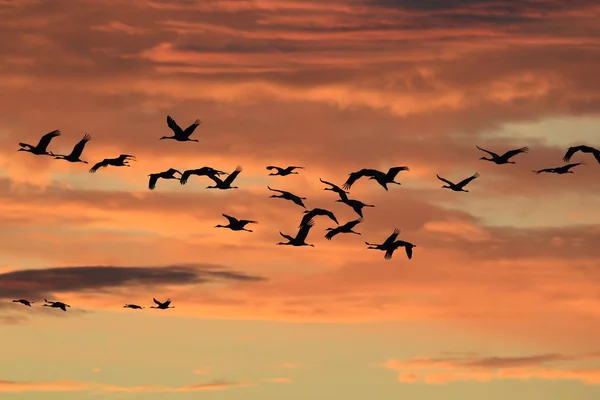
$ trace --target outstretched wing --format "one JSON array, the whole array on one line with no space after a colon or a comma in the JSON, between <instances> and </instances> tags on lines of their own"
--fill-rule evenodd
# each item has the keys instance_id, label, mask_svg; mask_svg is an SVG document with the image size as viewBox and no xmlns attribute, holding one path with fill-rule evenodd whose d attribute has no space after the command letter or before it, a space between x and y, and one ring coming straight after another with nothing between
<instances>
[{"instance_id":1,"label":"outstretched wing","mask_svg":"<svg viewBox=\"0 0 600 400\"><path fill-rule=\"evenodd\" d=\"M333 213L333 212L326 210L322 210L326 212L323 214L327 216L331 219L337 224L339 225L339 223L337 219Z\"/></svg>"},{"instance_id":2,"label":"outstretched wing","mask_svg":"<svg viewBox=\"0 0 600 400\"><path fill-rule=\"evenodd\" d=\"M310 230L314 225L314 221L310 220L300 228L296 236L296 240L302 241L306 241L305 240Z\"/></svg>"},{"instance_id":3,"label":"outstretched wing","mask_svg":"<svg viewBox=\"0 0 600 400\"><path fill-rule=\"evenodd\" d=\"M397 228L395 228L393 232L384 242L381 246L384 247L388 247L392 245L400 233L401 231Z\"/></svg>"},{"instance_id":4,"label":"outstretched wing","mask_svg":"<svg viewBox=\"0 0 600 400\"><path fill-rule=\"evenodd\" d=\"M412 249L414 246L410 243L405 241L399 240L395 242L392 245L395 250L399 247L404 247L408 258L411 259L412 257Z\"/></svg>"},{"instance_id":5,"label":"outstretched wing","mask_svg":"<svg viewBox=\"0 0 600 400\"><path fill-rule=\"evenodd\" d=\"M575 163L571 164L568 164L562 167L562 168L566 168L564 169L568 170L574 167L583 164L581 163Z\"/></svg>"},{"instance_id":6,"label":"outstretched wing","mask_svg":"<svg viewBox=\"0 0 600 400\"><path fill-rule=\"evenodd\" d=\"M301 169L305 170L305 167L299 166L287 166L289 167L285 168L291 172L296 169Z\"/></svg>"},{"instance_id":7,"label":"outstretched wing","mask_svg":"<svg viewBox=\"0 0 600 400\"><path fill-rule=\"evenodd\" d=\"M480 174L478 173L476 173L470 177L463 180L456 185L460 187L466 186L469 182L470 182L480 176Z\"/></svg>"},{"instance_id":8,"label":"outstretched wing","mask_svg":"<svg viewBox=\"0 0 600 400\"><path fill-rule=\"evenodd\" d=\"M48 146L50 142L53 138L61 135L61 134L60 130L55 130L53 131L48 133L42 136L37 146L36 147L40 150L46 151Z\"/></svg>"},{"instance_id":9,"label":"outstretched wing","mask_svg":"<svg viewBox=\"0 0 600 400\"><path fill-rule=\"evenodd\" d=\"M489 154L494 158L498 158L499 156L499 155L495 153L488 150L482 148L476 145L476 148Z\"/></svg>"},{"instance_id":10,"label":"outstretched wing","mask_svg":"<svg viewBox=\"0 0 600 400\"><path fill-rule=\"evenodd\" d=\"M87 142L92 139L90 135L86 133L82 139L75 145L70 155L72 157L74 157L79 158L81 155Z\"/></svg>"},{"instance_id":11,"label":"outstretched wing","mask_svg":"<svg viewBox=\"0 0 600 400\"><path fill-rule=\"evenodd\" d=\"M284 194L284 193L288 193L290 192L280 191L282 190L273 189L268 186L267 187L268 189L272 191L278 192Z\"/></svg>"},{"instance_id":12,"label":"outstretched wing","mask_svg":"<svg viewBox=\"0 0 600 400\"><path fill-rule=\"evenodd\" d=\"M240 224L245 225L250 223L257 224L258 222L259 221L249 220L239 220Z\"/></svg>"},{"instance_id":13,"label":"outstretched wing","mask_svg":"<svg viewBox=\"0 0 600 400\"><path fill-rule=\"evenodd\" d=\"M154 303L158 305L159 305L163 304L154 298L153 299Z\"/></svg>"},{"instance_id":14,"label":"outstretched wing","mask_svg":"<svg viewBox=\"0 0 600 400\"><path fill-rule=\"evenodd\" d=\"M266 169L271 171L274 170L278 170L276 171L281 172L283 169L279 167L275 166L267 166Z\"/></svg>"},{"instance_id":15,"label":"outstretched wing","mask_svg":"<svg viewBox=\"0 0 600 400\"><path fill-rule=\"evenodd\" d=\"M436 174L436 177L440 180L446 183L451 186L455 186L453 185L455 184L446 179L441 177L440 176Z\"/></svg>"},{"instance_id":16,"label":"outstretched wing","mask_svg":"<svg viewBox=\"0 0 600 400\"><path fill-rule=\"evenodd\" d=\"M503 158L507 160L516 155L522 153L526 153L530 150L529 149L528 147L523 147L521 148L508 151L502 155L502 159Z\"/></svg>"},{"instance_id":17,"label":"outstretched wing","mask_svg":"<svg viewBox=\"0 0 600 400\"><path fill-rule=\"evenodd\" d=\"M180 183L181 185L185 185L186 184L188 179L191 175L195 173L195 171L193 170L185 170L182 175L180 179Z\"/></svg>"},{"instance_id":18,"label":"outstretched wing","mask_svg":"<svg viewBox=\"0 0 600 400\"><path fill-rule=\"evenodd\" d=\"M162 304L166 307L168 307L170 305L171 301L172 300L168 299Z\"/></svg>"},{"instance_id":19,"label":"outstretched wing","mask_svg":"<svg viewBox=\"0 0 600 400\"><path fill-rule=\"evenodd\" d=\"M372 176L372 170L368 169L361 169L361 170L354 172L353 172L349 174L349 178L347 180L342 186L344 189L349 190L353 184L355 182L359 179L365 176Z\"/></svg>"},{"instance_id":20,"label":"outstretched wing","mask_svg":"<svg viewBox=\"0 0 600 400\"><path fill-rule=\"evenodd\" d=\"M222 214L224 217L228 219L230 224L232 225L236 224L242 221L238 221L238 219L234 217L224 214Z\"/></svg>"},{"instance_id":21,"label":"outstretched wing","mask_svg":"<svg viewBox=\"0 0 600 400\"><path fill-rule=\"evenodd\" d=\"M402 171L409 171L409 167L407 166L399 166L397 167L393 167L388 170L387 174L386 174L389 178L394 179L399 172Z\"/></svg>"},{"instance_id":22,"label":"outstretched wing","mask_svg":"<svg viewBox=\"0 0 600 400\"><path fill-rule=\"evenodd\" d=\"M104 160L95 164L89 171L91 173L95 173L98 169L102 167L106 167L108 164L107 159L104 159Z\"/></svg>"},{"instance_id":23,"label":"outstretched wing","mask_svg":"<svg viewBox=\"0 0 600 400\"><path fill-rule=\"evenodd\" d=\"M188 127L183 131L183 135L189 138L189 137L201 123L202 122L198 119L196 119L195 122Z\"/></svg>"},{"instance_id":24,"label":"outstretched wing","mask_svg":"<svg viewBox=\"0 0 600 400\"><path fill-rule=\"evenodd\" d=\"M573 147L569 147L563 158L563 161L568 162L569 162L571 157L577 152L581 150L584 146L571 146Z\"/></svg>"},{"instance_id":25,"label":"outstretched wing","mask_svg":"<svg viewBox=\"0 0 600 400\"><path fill-rule=\"evenodd\" d=\"M328 240L332 240L333 237L337 235L341 231L340 227L336 228L335 228L327 232L327 233L325 236L326 239Z\"/></svg>"},{"instance_id":26,"label":"outstretched wing","mask_svg":"<svg viewBox=\"0 0 600 400\"><path fill-rule=\"evenodd\" d=\"M539 174L543 172L554 172L555 170L555 168L547 168L545 169L538 170L536 171L534 170L533 172L537 174Z\"/></svg>"},{"instance_id":27,"label":"outstretched wing","mask_svg":"<svg viewBox=\"0 0 600 400\"><path fill-rule=\"evenodd\" d=\"M148 186L150 190L154 190L157 182L160 177L160 174L150 174L149 182L149 186Z\"/></svg>"},{"instance_id":28,"label":"outstretched wing","mask_svg":"<svg viewBox=\"0 0 600 400\"><path fill-rule=\"evenodd\" d=\"M364 219L361 218L351 221L348 222L342 226L343 228L350 229L354 228L356 225L360 224L363 220Z\"/></svg>"},{"instance_id":29,"label":"outstretched wing","mask_svg":"<svg viewBox=\"0 0 600 400\"><path fill-rule=\"evenodd\" d=\"M168 115L167 118L167 123L169 128L174 132L175 136L180 136L184 134L184 132L183 131L172 117Z\"/></svg>"},{"instance_id":30,"label":"outstretched wing","mask_svg":"<svg viewBox=\"0 0 600 400\"><path fill-rule=\"evenodd\" d=\"M242 172L243 168L241 166L237 166L235 170L229 175L227 177L223 182L225 185L231 185L238 175Z\"/></svg>"}]
</instances>

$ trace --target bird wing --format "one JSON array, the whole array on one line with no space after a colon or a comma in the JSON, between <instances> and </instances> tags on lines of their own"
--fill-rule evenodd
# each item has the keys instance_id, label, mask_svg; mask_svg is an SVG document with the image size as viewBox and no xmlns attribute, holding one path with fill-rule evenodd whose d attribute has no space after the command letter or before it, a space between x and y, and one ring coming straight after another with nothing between
<instances>
[{"instance_id":1,"label":"bird wing","mask_svg":"<svg viewBox=\"0 0 600 400\"><path fill-rule=\"evenodd\" d=\"M351 229L355 227L356 225L360 224L363 220L364 219L360 218L359 219L348 222L347 223L343 225L343 228Z\"/></svg>"},{"instance_id":2,"label":"bird wing","mask_svg":"<svg viewBox=\"0 0 600 400\"><path fill-rule=\"evenodd\" d=\"M243 168L241 166L237 166L235 170L229 175L227 177L223 182L225 185L231 185L238 175L242 172Z\"/></svg>"},{"instance_id":3,"label":"bird wing","mask_svg":"<svg viewBox=\"0 0 600 400\"><path fill-rule=\"evenodd\" d=\"M46 150L50 142L53 138L61 135L61 134L60 130L55 130L53 131L48 133L42 136L36 147L40 150Z\"/></svg>"},{"instance_id":4,"label":"bird wing","mask_svg":"<svg viewBox=\"0 0 600 400\"><path fill-rule=\"evenodd\" d=\"M393 247L387 247L384 257L385 260L390 260L392 257L394 250L395 252L396 247L391 246Z\"/></svg>"},{"instance_id":5,"label":"bird wing","mask_svg":"<svg viewBox=\"0 0 600 400\"><path fill-rule=\"evenodd\" d=\"M279 172L283 171L283 169L279 167L275 166L267 166L266 169L269 170L277 170Z\"/></svg>"},{"instance_id":6,"label":"bird wing","mask_svg":"<svg viewBox=\"0 0 600 400\"><path fill-rule=\"evenodd\" d=\"M299 226L298 226L299 228L307 224L316 214L313 209L307 213L305 213L303 217Z\"/></svg>"},{"instance_id":7,"label":"bird wing","mask_svg":"<svg viewBox=\"0 0 600 400\"><path fill-rule=\"evenodd\" d=\"M288 193L290 192L280 191L282 190L273 189L268 186L267 187L268 189L272 191L278 192L283 194L284 193Z\"/></svg>"},{"instance_id":8,"label":"bird wing","mask_svg":"<svg viewBox=\"0 0 600 400\"><path fill-rule=\"evenodd\" d=\"M499 158L499 155L495 153L488 150L482 148L476 145L476 148L489 154L494 158Z\"/></svg>"},{"instance_id":9,"label":"bird wing","mask_svg":"<svg viewBox=\"0 0 600 400\"><path fill-rule=\"evenodd\" d=\"M218 186L222 184L223 184L223 180L221 180L218 176L214 175L207 175L207 177L208 177L215 182L216 185Z\"/></svg>"},{"instance_id":10,"label":"bird wing","mask_svg":"<svg viewBox=\"0 0 600 400\"><path fill-rule=\"evenodd\" d=\"M331 186L333 188L338 186L334 184L324 180L321 178L318 179L323 183Z\"/></svg>"},{"instance_id":11,"label":"bird wing","mask_svg":"<svg viewBox=\"0 0 600 400\"><path fill-rule=\"evenodd\" d=\"M192 174L196 174L194 170L187 170L183 172L181 177L180 179L180 183L181 185L185 185L187 182L187 181Z\"/></svg>"},{"instance_id":12,"label":"bird wing","mask_svg":"<svg viewBox=\"0 0 600 400\"><path fill-rule=\"evenodd\" d=\"M163 304L154 298L153 299L154 303L158 305L159 305Z\"/></svg>"},{"instance_id":13,"label":"bird wing","mask_svg":"<svg viewBox=\"0 0 600 400\"><path fill-rule=\"evenodd\" d=\"M168 299L163 303L163 306L168 307L170 305L171 301L172 300Z\"/></svg>"},{"instance_id":14,"label":"bird wing","mask_svg":"<svg viewBox=\"0 0 600 400\"><path fill-rule=\"evenodd\" d=\"M393 232L384 242L381 246L388 246L392 245L400 233L401 231L397 228L395 228Z\"/></svg>"},{"instance_id":15,"label":"bird wing","mask_svg":"<svg viewBox=\"0 0 600 400\"><path fill-rule=\"evenodd\" d=\"M344 189L349 190L353 184L355 182L362 177L371 175L372 170L367 169L364 169L357 171L349 174L349 178L347 180L342 186Z\"/></svg>"},{"instance_id":16,"label":"bird wing","mask_svg":"<svg viewBox=\"0 0 600 400\"><path fill-rule=\"evenodd\" d=\"M543 172L554 172L555 170L555 168L548 168L539 170L535 171L535 170L532 172L539 174Z\"/></svg>"},{"instance_id":17,"label":"bird wing","mask_svg":"<svg viewBox=\"0 0 600 400\"><path fill-rule=\"evenodd\" d=\"M568 162L569 162L571 157L577 152L581 150L585 146L571 146L573 147L569 147L563 158L563 161Z\"/></svg>"},{"instance_id":18,"label":"bird wing","mask_svg":"<svg viewBox=\"0 0 600 400\"><path fill-rule=\"evenodd\" d=\"M574 163L572 164L568 164L562 167L563 168L567 170L568 170L574 167L583 164L581 163Z\"/></svg>"},{"instance_id":19,"label":"bird wing","mask_svg":"<svg viewBox=\"0 0 600 400\"><path fill-rule=\"evenodd\" d=\"M254 224L258 223L258 221L250 220L239 220L239 221L241 225L245 225L250 223L254 223Z\"/></svg>"},{"instance_id":20,"label":"bird wing","mask_svg":"<svg viewBox=\"0 0 600 400\"><path fill-rule=\"evenodd\" d=\"M295 169L301 169L305 170L305 167L299 166L287 166L289 167L285 168L291 172Z\"/></svg>"},{"instance_id":21,"label":"bird wing","mask_svg":"<svg viewBox=\"0 0 600 400\"><path fill-rule=\"evenodd\" d=\"M328 240L332 240L333 237L339 233L340 233L341 229L340 227L336 228L335 228L327 232L327 233L325 236L326 239Z\"/></svg>"},{"instance_id":22,"label":"bird wing","mask_svg":"<svg viewBox=\"0 0 600 400\"><path fill-rule=\"evenodd\" d=\"M333 212L327 210L323 210L326 212L323 214L327 216L339 225L339 223L337 219L333 213Z\"/></svg>"},{"instance_id":23,"label":"bird wing","mask_svg":"<svg viewBox=\"0 0 600 400\"><path fill-rule=\"evenodd\" d=\"M106 167L108 165L108 161L109 160L105 159L104 160L97 163L88 171L91 173L95 173L98 169L102 167Z\"/></svg>"},{"instance_id":24,"label":"bird wing","mask_svg":"<svg viewBox=\"0 0 600 400\"><path fill-rule=\"evenodd\" d=\"M310 220L300 228L296 236L296 240L303 241L305 240L310 230L314 225L314 221Z\"/></svg>"},{"instance_id":25,"label":"bird wing","mask_svg":"<svg viewBox=\"0 0 600 400\"><path fill-rule=\"evenodd\" d=\"M195 122L188 127L183 131L183 135L184 135L189 138L189 137L201 123L202 122L198 119L196 119Z\"/></svg>"},{"instance_id":26,"label":"bird wing","mask_svg":"<svg viewBox=\"0 0 600 400\"><path fill-rule=\"evenodd\" d=\"M293 239L292 237L281 232L279 232L280 235L289 241L292 241Z\"/></svg>"},{"instance_id":27,"label":"bird wing","mask_svg":"<svg viewBox=\"0 0 600 400\"><path fill-rule=\"evenodd\" d=\"M453 183L446 179L441 177L440 176L436 174L436 177L440 180L452 186L454 186L454 183Z\"/></svg>"},{"instance_id":28,"label":"bird wing","mask_svg":"<svg viewBox=\"0 0 600 400\"><path fill-rule=\"evenodd\" d=\"M530 150L529 149L528 147L523 147L521 148L508 151L502 155L502 159L503 158L507 160L516 155L522 153L526 153Z\"/></svg>"},{"instance_id":29,"label":"bird wing","mask_svg":"<svg viewBox=\"0 0 600 400\"><path fill-rule=\"evenodd\" d=\"M160 177L160 174L150 174L149 182L149 186L148 186L150 190L154 190L157 182Z\"/></svg>"},{"instance_id":30,"label":"bird wing","mask_svg":"<svg viewBox=\"0 0 600 400\"><path fill-rule=\"evenodd\" d=\"M224 217L228 219L230 224L233 225L238 223L242 221L238 221L238 219L234 217L224 214L222 214Z\"/></svg>"},{"instance_id":31,"label":"bird wing","mask_svg":"<svg viewBox=\"0 0 600 400\"><path fill-rule=\"evenodd\" d=\"M408 259L412 259L413 250L413 246L405 246L405 249Z\"/></svg>"},{"instance_id":32,"label":"bird wing","mask_svg":"<svg viewBox=\"0 0 600 400\"><path fill-rule=\"evenodd\" d=\"M600 163L600 150L595 150L597 151L593 151L593 154L597 161Z\"/></svg>"},{"instance_id":33,"label":"bird wing","mask_svg":"<svg viewBox=\"0 0 600 400\"><path fill-rule=\"evenodd\" d=\"M175 136L179 136L183 135L184 132L183 131L172 117L168 115L167 118L167 123L170 129L174 132Z\"/></svg>"},{"instance_id":34,"label":"bird wing","mask_svg":"<svg viewBox=\"0 0 600 400\"><path fill-rule=\"evenodd\" d=\"M476 173L470 177L463 180L456 185L460 187L461 187L466 185L473 180L480 176L479 173Z\"/></svg>"},{"instance_id":35,"label":"bird wing","mask_svg":"<svg viewBox=\"0 0 600 400\"><path fill-rule=\"evenodd\" d=\"M399 166L397 167L393 167L389 169L386 175L390 178L395 178L397 174L401 171L409 171L409 167L407 166Z\"/></svg>"},{"instance_id":36,"label":"bird wing","mask_svg":"<svg viewBox=\"0 0 600 400\"><path fill-rule=\"evenodd\" d=\"M81 155L87 142L92 139L90 135L86 133L82 139L75 145L70 155L70 156L79 158Z\"/></svg>"}]
</instances>

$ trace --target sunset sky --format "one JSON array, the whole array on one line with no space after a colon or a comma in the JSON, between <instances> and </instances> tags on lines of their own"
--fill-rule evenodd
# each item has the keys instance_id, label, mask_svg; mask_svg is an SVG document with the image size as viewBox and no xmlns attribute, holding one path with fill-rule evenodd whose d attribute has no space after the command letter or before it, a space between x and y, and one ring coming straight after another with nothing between
<instances>
[{"instance_id":1,"label":"sunset sky","mask_svg":"<svg viewBox=\"0 0 600 400\"><path fill-rule=\"evenodd\" d=\"M559 166L569 145L600 146L600 4L593 0L0 0L0 397L4 400L146 399L273 400L588 400L600 398L600 165L591 154L577 153L571 162L585 162L568 175L534 174L531 170ZM358 217L319 181L319 177L341 185L353 170L409 165L387 192L373 181L362 179L353 185L350 197L376 206L364 209L365 221L354 229L362 235L338 235L330 242L323 237L333 221L318 216L307 240L316 247L277 246L280 232L296 235L303 209L286 200L271 199L267 185L306 197L306 206L331 209L342 224ZM148 190L148 174L174 168L184 170L209 166L229 172L242 165L236 190L205 190L211 179L193 176L185 186L162 179L154 191ZM42 135L58 128L62 133L48 148L64 155L88 132L92 137L83 153L84 165L17 151L19 141L35 145ZM417 245L410 261L401 247L388 262L379 251L366 250L365 241L381 243L397 227L400 237ZM202 121L193 136L199 143L158 139L172 133L165 121L169 114L184 128L198 118ZM515 156L515 166L484 162L476 144L498 153L528 145L529 153ZM88 174L92 164L123 153L137 156L130 169L110 167ZM220 213L257 221L252 233L213 228L227 222ZM477 172L481 175L462 194L444 189L436 174L457 182ZM269 178L266 165L305 165L298 175ZM45 297L72 305L68 312L42 306ZM152 298L172 300L173 310L151 310ZM31 309L11 301L21 297L35 301ZM144 310L123 309L125 302L146 306Z\"/></svg>"}]
</instances>

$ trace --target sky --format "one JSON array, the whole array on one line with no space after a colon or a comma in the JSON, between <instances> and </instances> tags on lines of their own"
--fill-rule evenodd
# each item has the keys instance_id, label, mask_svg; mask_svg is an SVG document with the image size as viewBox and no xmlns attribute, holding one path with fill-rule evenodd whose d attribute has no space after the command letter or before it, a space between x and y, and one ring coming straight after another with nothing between
<instances>
[{"instance_id":1,"label":"sky","mask_svg":"<svg viewBox=\"0 0 600 400\"><path fill-rule=\"evenodd\" d=\"M600 166L590 154L576 153L574 175L533 174L531 170L562 166L564 153L570 145L600 146L600 80L600 5L591 0L327 0L46 0L0 0L0 335L0 397L7 400L141 399L276 400L362 400L597 399L600 395L600 208ZM280 232L295 235L303 210L292 202L271 198L267 185L306 197L306 206L332 210L342 224L357 217L319 182L319 178L341 185L353 170L409 165L388 192L365 178L352 185L351 197L376 206L364 209L365 220L354 229L362 235L338 235L330 242L323 237L334 222L319 216L306 241L315 247L278 246ZM209 166L229 172L243 166L233 190L206 189L211 180L193 175L186 185L164 180L148 191L148 174L172 168L183 170ZM63 133L48 146L56 154L68 153L86 132L92 136L83 153L84 165L16 151L19 141L35 145L42 135L58 128ZM366 250L365 241L380 243L397 227L400 237L417 245L410 261L400 248L388 262L379 251ZM170 114L183 128L200 118L192 143L158 139L171 133L165 121ZM531 151L514 157L516 164L498 165L485 161L476 145L500 153L527 145ZM130 168L111 167L88 173L92 164L123 153L137 156ZM221 213L257 221L251 233L213 228L226 222ZM477 172L481 175L462 194L444 189L436 174L456 182ZM269 177L266 165L307 167L297 175ZM151 310L152 298L172 300L173 310ZM42 306L44 298L69 304L68 312ZM11 301L21 297L35 302L31 308ZM143 305L143 310L123 309L125 302Z\"/></svg>"}]
</instances>

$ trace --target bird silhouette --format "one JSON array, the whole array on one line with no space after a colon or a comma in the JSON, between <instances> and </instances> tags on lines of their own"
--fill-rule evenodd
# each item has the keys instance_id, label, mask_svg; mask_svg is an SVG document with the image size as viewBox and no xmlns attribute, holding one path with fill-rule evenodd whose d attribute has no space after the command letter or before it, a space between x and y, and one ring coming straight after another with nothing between
<instances>
[{"instance_id":1,"label":"bird silhouette","mask_svg":"<svg viewBox=\"0 0 600 400\"><path fill-rule=\"evenodd\" d=\"M395 250L399 247L404 247L407 255L408 259L412 259L413 248L417 246L412 243L400 240L396 240L400 232L400 230L396 228L392 234L381 244L376 244L365 242L369 249L373 249L385 251L384 260L390 260Z\"/></svg>"},{"instance_id":2,"label":"bird silhouette","mask_svg":"<svg viewBox=\"0 0 600 400\"><path fill-rule=\"evenodd\" d=\"M362 211L364 207L374 207L374 205L372 205L366 204L358 200L350 199L348 197L345 193L339 193L340 199L339 199L334 202L340 202L345 204L352 208L355 212L358 215L362 218L364 217Z\"/></svg>"},{"instance_id":3,"label":"bird silhouette","mask_svg":"<svg viewBox=\"0 0 600 400\"><path fill-rule=\"evenodd\" d=\"M499 165L502 164L515 164L515 161L509 161L509 159L520 153L526 153L529 151L529 147L524 147L517 149L508 151L501 156L495 153L482 148L476 145L476 148L489 154L492 158L482 157L479 159L493 162Z\"/></svg>"},{"instance_id":4,"label":"bird silhouette","mask_svg":"<svg viewBox=\"0 0 600 400\"><path fill-rule=\"evenodd\" d=\"M134 304L126 304L122 307L124 308L137 309L143 309L144 307Z\"/></svg>"},{"instance_id":5,"label":"bird silhouette","mask_svg":"<svg viewBox=\"0 0 600 400\"><path fill-rule=\"evenodd\" d=\"M561 167L552 168L548 168L539 170L532 171L538 174L539 174L543 172L550 173L562 174L571 173L575 173L572 171L570 171L570 169L576 166L584 164L582 163L574 163L572 164L568 164Z\"/></svg>"},{"instance_id":6,"label":"bird silhouette","mask_svg":"<svg viewBox=\"0 0 600 400\"><path fill-rule=\"evenodd\" d=\"M589 146L583 145L579 145L581 146L577 146L569 147L562 161L569 162L572 156L577 152L588 153L592 153L596 160L600 163L600 150L597 149Z\"/></svg>"},{"instance_id":7,"label":"bird silhouette","mask_svg":"<svg viewBox=\"0 0 600 400\"><path fill-rule=\"evenodd\" d=\"M281 195L273 195L269 197L272 198L280 198L284 199L289 200L300 206L304 208L306 208L306 207L302 201L303 200L307 198L303 197L300 197L289 192L270 188L271 187L267 186L268 189L272 191L281 193Z\"/></svg>"},{"instance_id":8,"label":"bird silhouette","mask_svg":"<svg viewBox=\"0 0 600 400\"><path fill-rule=\"evenodd\" d=\"M357 225L364 220L360 217L359 219L348 222L343 225L339 226L335 228L326 228L326 231L330 231L325 235L326 240L331 240L335 235L342 233L350 233L358 235L361 235L361 233L351 230Z\"/></svg>"},{"instance_id":9,"label":"bird silhouette","mask_svg":"<svg viewBox=\"0 0 600 400\"><path fill-rule=\"evenodd\" d=\"M59 159L65 160L71 162L75 162L88 163L88 162L80 159L83 151L86 144L92 137L86 133L82 139L75 145L72 151L69 155L55 155L54 158Z\"/></svg>"},{"instance_id":10,"label":"bird silhouette","mask_svg":"<svg viewBox=\"0 0 600 400\"><path fill-rule=\"evenodd\" d=\"M350 173L349 177L342 187L347 190L350 189L354 182L363 177L368 177L375 180L387 191L388 189L387 184L391 183L395 184L400 185L400 183L394 180L397 175L400 171L408 171L410 167L404 166L390 168L387 173L382 172L374 169L362 169L358 171Z\"/></svg>"},{"instance_id":11,"label":"bird silhouette","mask_svg":"<svg viewBox=\"0 0 600 400\"><path fill-rule=\"evenodd\" d=\"M174 132L174 136L164 136L160 138L160 140L167 139L172 139L178 141L182 141L180 142L187 141L198 142L198 140L189 138L195 130L201 123L200 119L196 119L194 123L192 124L183 131L181 128L172 117L168 115L167 118L167 124L170 129Z\"/></svg>"},{"instance_id":12,"label":"bird silhouette","mask_svg":"<svg viewBox=\"0 0 600 400\"><path fill-rule=\"evenodd\" d=\"M253 232L253 231L245 228L245 224L246 225L250 223L254 223L254 224L258 223L257 221L247 220L238 220L237 218L224 214L222 214L223 216L229 220L229 221L228 225L219 225L221 224L214 226L217 228L228 228L235 231L239 231L244 230L244 231Z\"/></svg>"},{"instance_id":13,"label":"bird silhouette","mask_svg":"<svg viewBox=\"0 0 600 400\"><path fill-rule=\"evenodd\" d=\"M322 190L327 190L332 191L340 195L345 194L349 194L349 192L344 190L338 186L332 183L319 178L320 181L325 184L330 186L329 188L325 188Z\"/></svg>"},{"instance_id":14,"label":"bird silhouette","mask_svg":"<svg viewBox=\"0 0 600 400\"><path fill-rule=\"evenodd\" d=\"M184 171L181 177L180 181L181 185L185 185L191 175L202 176L206 176L217 175L215 176L224 175L229 175L228 173L205 166L201 168L197 169L189 170Z\"/></svg>"},{"instance_id":15,"label":"bird silhouette","mask_svg":"<svg viewBox=\"0 0 600 400\"><path fill-rule=\"evenodd\" d=\"M45 299L44 300L47 304L42 305L44 306L54 308L59 308L64 311L67 312L66 307L70 307L70 305L68 305L62 302L53 301L49 301Z\"/></svg>"},{"instance_id":16,"label":"bird silhouette","mask_svg":"<svg viewBox=\"0 0 600 400\"><path fill-rule=\"evenodd\" d=\"M35 155L44 155L55 156L55 154L47 150L49 144L53 138L61 135L60 130L54 130L42 136L36 146L33 146L29 144L20 142L19 143L20 148L17 151L29 152Z\"/></svg>"},{"instance_id":17,"label":"bird silhouette","mask_svg":"<svg viewBox=\"0 0 600 400\"><path fill-rule=\"evenodd\" d=\"M281 232L279 232L281 236L288 240L288 242L280 242L276 245L289 245L298 247L301 246L309 246L314 247L314 244L307 244L305 241L308 234L310 230L314 225L314 221L310 220L301 226L296 236L292 237Z\"/></svg>"},{"instance_id":18,"label":"bird silhouette","mask_svg":"<svg viewBox=\"0 0 600 400\"><path fill-rule=\"evenodd\" d=\"M31 304L34 304L34 302L26 300L27 299L17 299L19 300L14 300L11 302L19 303L23 304L23 305L31 307Z\"/></svg>"},{"instance_id":19,"label":"bird silhouette","mask_svg":"<svg viewBox=\"0 0 600 400\"><path fill-rule=\"evenodd\" d=\"M243 170L241 166L237 166L237 168L224 179L226 180L222 180L215 175L206 175L215 182L215 186L207 186L207 188L216 188L224 190L229 189L237 189L237 186L230 186L236 178Z\"/></svg>"},{"instance_id":20,"label":"bird silhouette","mask_svg":"<svg viewBox=\"0 0 600 400\"><path fill-rule=\"evenodd\" d=\"M156 186L158 179L174 179L179 180L182 178L178 178L174 175L178 172L181 176L181 172L175 169L171 168L167 170L159 173L154 173L147 175L150 177L149 180L149 188L150 190L154 190Z\"/></svg>"},{"instance_id":21,"label":"bird silhouette","mask_svg":"<svg viewBox=\"0 0 600 400\"><path fill-rule=\"evenodd\" d=\"M307 210L303 212L305 214L302 219L300 224L299 227L302 227L316 216L326 216L328 217L337 224L339 225L339 223L337 219L333 213L332 212L325 209L319 208L315 208L311 210Z\"/></svg>"},{"instance_id":22,"label":"bird silhouette","mask_svg":"<svg viewBox=\"0 0 600 400\"><path fill-rule=\"evenodd\" d=\"M305 167L297 166L289 166L285 168L283 168L275 166L267 166L266 169L271 171L274 170L278 171L274 173L270 173L269 176L286 176L292 174L298 174L298 172L294 172L295 169L305 169Z\"/></svg>"},{"instance_id":23,"label":"bird silhouette","mask_svg":"<svg viewBox=\"0 0 600 400\"><path fill-rule=\"evenodd\" d=\"M162 309L175 308L174 306L170 307L171 300L169 299L168 299L163 303L162 303L154 298L153 299L154 303L158 306L152 306L149 308Z\"/></svg>"},{"instance_id":24,"label":"bird silhouette","mask_svg":"<svg viewBox=\"0 0 600 400\"><path fill-rule=\"evenodd\" d=\"M465 186L470 182L480 176L479 172L474 174L474 175L459 182L459 183L455 184L446 179L443 178L438 175L436 175L438 179L448 184L443 186L441 187L443 188L448 188L454 191L459 191L468 192L468 190L464 190L464 186Z\"/></svg>"},{"instance_id":25,"label":"bird silhouette","mask_svg":"<svg viewBox=\"0 0 600 400\"><path fill-rule=\"evenodd\" d=\"M123 166L130 167L127 161L136 161L134 156L125 154L121 154L118 158L108 158L101 161L95 164L89 171L90 173L94 173L100 168L109 166L117 166L115 167Z\"/></svg>"}]
</instances>

